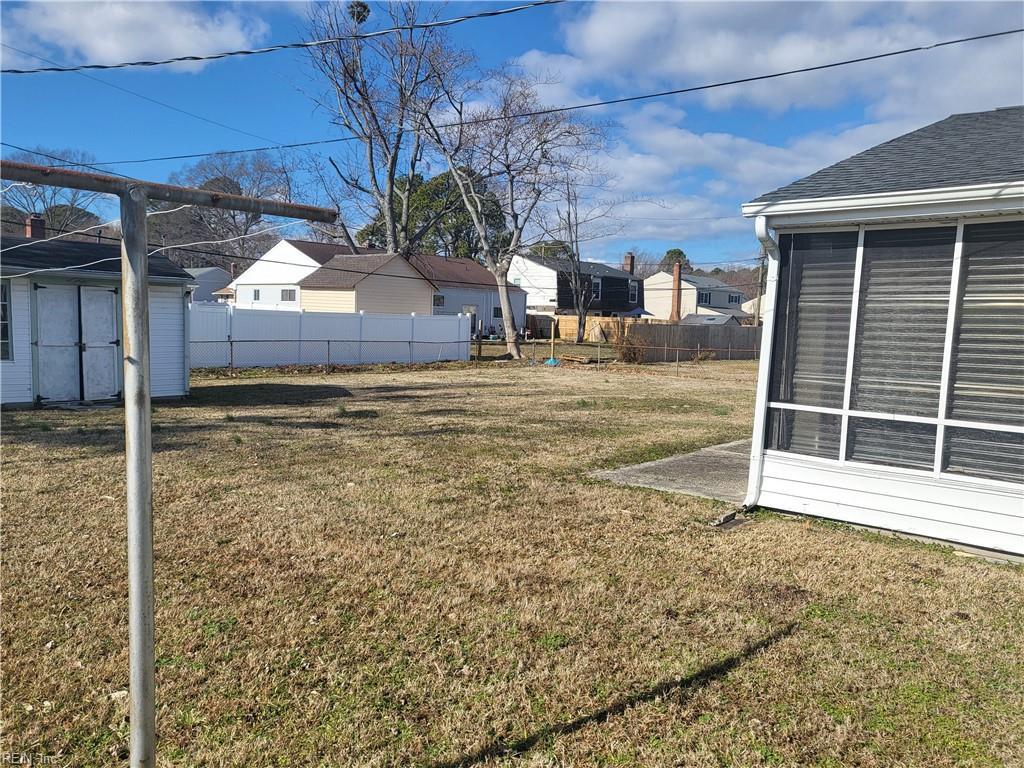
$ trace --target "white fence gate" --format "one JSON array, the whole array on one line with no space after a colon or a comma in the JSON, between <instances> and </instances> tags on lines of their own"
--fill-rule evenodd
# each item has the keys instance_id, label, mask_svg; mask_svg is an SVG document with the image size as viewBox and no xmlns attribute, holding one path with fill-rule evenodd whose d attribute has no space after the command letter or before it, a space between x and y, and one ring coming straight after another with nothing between
<instances>
[{"instance_id":1,"label":"white fence gate","mask_svg":"<svg viewBox=\"0 0 1024 768\"><path fill-rule=\"evenodd\" d=\"M330 313L272 310L239 309L227 304L192 302L189 315L191 368L345 364L468 360L470 356L471 319L469 315L430 316L358 313Z\"/></svg>"}]
</instances>

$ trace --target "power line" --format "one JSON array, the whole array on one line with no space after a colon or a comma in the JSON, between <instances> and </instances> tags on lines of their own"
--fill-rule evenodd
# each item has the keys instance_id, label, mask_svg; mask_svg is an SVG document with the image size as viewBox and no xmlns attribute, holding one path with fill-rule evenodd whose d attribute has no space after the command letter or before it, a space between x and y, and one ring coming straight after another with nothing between
<instances>
[{"instance_id":1,"label":"power line","mask_svg":"<svg viewBox=\"0 0 1024 768\"><path fill-rule=\"evenodd\" d=\"M441 124L438 128L456 127L460 125L470 125L608 106L698 92L735 85L757 82L799 74L825 70L949 46L1022 33L1024 28L1017 28L1008 30L949 40L829 63L701 85L625 97L543 109L511 115L501 115L478 118L457 123ZM210 155L231 154L313 146L356 140L357 136L335 138L248 148L140 159L98 162L97 165L112 165L198 158Z\"/></svg>"},{"instance_id":2,"label":"power line","mask_svg":"<svg viewBox=\"0 0 1024 768\"><path fill-rule=\"evenodd\" d=\"M58 161L64 164L56 167L70 167L68 166L87 168L102 174L111 174L125 179L134 180L126 175L112 171L107 171L96 166L85 163L77 163L61 157L38 150L29 149L8 142L0 141L0 145L24 152ZM111 194L109 193L99 193L102 194Z\"/></svg>"},{"instance_id":3,"label":"power line","mask_svg":"<svg viewBox=\"0 0 1024 768\"><path fill-rule=\"evenodd\" d=\"M238 261L259 262L288 266L304 266L291 262L260 257L229 254L190 247L196 244L184 244L180 246L149 243L147 245L158 250L178 250L188 253L211 256L221 259L227 258ZM420 277L413 275L389 275L342 267L333 267L321 264L316 270L368 276L373 275L384 278L420 280ZM444 279L446 283L465 285L480 287L484 285L477 281ZM717 286L717 288L730 288L753 287L756 283L744 283L733 285ZM121 238L96 234L96 239L120 242ZM671 291L673 287L659 288L645 288L645 293L656 291ZM245 237L256 237L270 230L261 230L245 235ZM222 241L203 241L203 244L215 244L240 238L230 238ZM681 291L703 291L707 288L685 288ZM3 220L5 224L22 225L23 222ZM339 255L344 255L345 246L338 244ZM121 257L114 257L100 261L110 261L117 260ZM75 266L61 268L67 270L75 269ZM645 282L641 279L637 278L637 282ZM46 227L52 231L57 229ZM157 251L149 251L151 255ZM698 269L704 265L697 265ZM290 222L296 224L302 222Z\"/></svg>"},{"instance_id":4,"label":"power line","mask_svg":"<svg viewBox=\"0 0 1024 768\"><path fill-rule=\"evenodd\" d=\"M238 128L175 106L138 92L82 72L75 72L77 75L144 100L209 124L260 140L273 142L273 139ZM60 66L57 62L34 53L28 52L6 43L0 43L4 47L17 52L54 65Z\"/></svg>"},{"instance_id":5,"label":"power line","mask_svg":"<svg viewBox=\"0 0 1024 768\"><path fill-rule=\"evenodd\" d=\"M116 64L91 64L71 66L55 66L33 69L1 69L0 74L34 74L48 72L78 72L84 70L106 70L133 67L152 67L178 63L208 61L231 57L260 55L285 50L314 48L345 41L370 39L398 32L447 27L467 21L500 16L532 9L537 7L562 3L567 0L541 0L528 4L436 21L402 25L367 33L360 33L312 41L303 41L275 45L257 49L245 49L205 55L193 55L170 58L164 60L124 62Z\"/></svg>"}]
</instances>

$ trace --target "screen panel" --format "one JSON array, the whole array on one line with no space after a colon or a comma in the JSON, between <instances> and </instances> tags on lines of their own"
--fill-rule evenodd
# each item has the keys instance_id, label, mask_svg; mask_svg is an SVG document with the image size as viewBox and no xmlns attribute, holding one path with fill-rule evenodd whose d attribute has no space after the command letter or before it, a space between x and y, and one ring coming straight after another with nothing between
<instances>
[{"instance_id":1,"label":"screen panel","mask_svg":"<svg viewBox=\"0 0 1024 768\"><path fill-rule=\"evenodd\" d=\"M945 431L945 443L943 453L943 471L967 476L1020 483L1024 483L1024 435L991 430L980 430L946 426Z\"/></svg>"},{"instance_id":2,"label":"screen panel","mask_svg":"<svg viewBox=\"0 0 1024 768\"><path fill-rule=\"evenodd\" d=\"M930 470L934 468L936 429L934 425L897 421L851 417L849 421L846 452L846 458L850 460L895 467Z\"/></svg>"},{"instance_id":3,"label":"screen panel","mask_svg":"<svg viewBox=\"0 0 1024 768\"><path fill-rule=\"evenodd\" d=\"M948 416L952 418L1024 426L1024 221L964 226L961 287L956 335L954 340Z\"/></svg>"},{"instance_id":4,"label":"screen panel","mask_svg":"<svg viewBox=\"0 0 1024 768\"><path fill-rule=\"evenodd\" d=\"M956 231L955 226L871 231L865 233L851 397L851 407L857 410L936 417L938 413L940 384Z\"/></svg>"},{"instance_id":5,"label":"screen panel","mask_svg":"<svg viewBox=\"0 0 1024 768\"><path fill-rule=\"evenodd\" d=\"M774 401L821 407L842 407L857 243L857 232L832 232L785 235L780 239L780 267L770 384L770 399Z\"/></svg>"},{"instance_id":6,"label":"screen panel","mask_svg":"<svg viewBox=\"0 0 1024 768\"><path fill-rule=\"evenodd\" d=\"M838 459L840 451L841 427L841 417L837 415L803 411L770 408L768 414L765 448L829 459Z\"/></svg>"}]
</instances>

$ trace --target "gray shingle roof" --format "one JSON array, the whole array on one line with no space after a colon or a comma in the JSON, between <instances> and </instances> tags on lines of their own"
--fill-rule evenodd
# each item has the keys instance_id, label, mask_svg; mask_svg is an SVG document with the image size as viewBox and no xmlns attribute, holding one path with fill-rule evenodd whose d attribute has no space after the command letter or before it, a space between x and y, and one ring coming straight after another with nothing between
<instances>
[{"instance_id":1,"label":"gray shingle roof","mask_svg":"<svg viewBox=\"0 0 1024 768\"><path fill-rule=\"evenodd\" d=\"M598 277L615 277L628 280L637 279L635 276L623 270L612 267L602 263L586 261L580 261L580 273ZM566 271L570 269L568 260L556 257L529 254L524 257L528 260L540 265L556 271Z\"/></svg>"},{"instance_id":2,"label":"gray shingle roof","mask_svg":"<svg viewBox=\"0 0 1024 768\"><path fill-rule=\"evenodd\" d=\"M982 112L957 114L869 149L783 187L756 198L754 203L892 192L1024 180L1024 105Z\"/></svg>"},{"instance_id":3,"label":"gray shingle roof","mask_svg":"<svg viewBox=\"0 0 1024 768\"><path fill-rule=\"evenodd\" d=\"M71 272L84 272L104 274L113 277L121 274L121 249L119 244L61 240L36 240L4 234L2 240L2 248L20 247L3 253L2 258L2 269L5 274L14 274L37 269L62 269L64 274ZM191 275L162 255L156 254L149 256L149 273L151 278L172 279L186 281L192 281ZM74 270L68 268L101 260L100 263Z\"/></svg>"}]
</instances>

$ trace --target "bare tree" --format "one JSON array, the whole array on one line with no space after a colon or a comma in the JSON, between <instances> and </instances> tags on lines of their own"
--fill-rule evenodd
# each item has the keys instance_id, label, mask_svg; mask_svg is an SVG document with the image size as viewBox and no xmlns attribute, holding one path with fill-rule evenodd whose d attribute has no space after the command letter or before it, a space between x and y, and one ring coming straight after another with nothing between
<instances>
[{"instance_id":1,"label":"bare tree","mask_svg":"<svg viewBox=\"0 0 1024 768\"><path fill-rule=\"evenodd\" d=\"M380 217L387 251L409 256L436 221L416 221L412 213L412 184L400 184L398 180L420 178L424 152L422 122L444 95L443 80L457 80L469 61L469 55L452 47L443 29L410 29L413 24L433 19L423 19L424 3L396 2L373 6L386 14L385 25L404 29L394 33L359 40L351 38L373 14L365 3L332 3L314 5L310 18L310 34L317 39L343 39L310 49L312 64L330 85L330 99L321 99L320 106L330 113L332 121L361 146L361 153L352 153L338 165L333 162L342 190L329 193L336 202L353 204L368 221ZM438 220L460 202L458 195L453 193L450 206L437 216ZM320 179L329 190L328 174L320 173Z\"/></svg>"},{"instance_id":2,"label":"bare tree","mask_svg":"<svg viewBox=\"0 0 1024 768\"><path fill-rule=\"evenodd\" d=\"M660 271L660 265L661 261L648 250L635 246L628 249L628 252L633 254L634 260L634 273L639 280L643 280L656 274Z\"/></svg>"},{"instance_id":3,"label":"bare tree","mask_svg":"<svg viewBox=\"0 0 1024 768\"><path fill-rule=\"evenodd\" d=\"M249 266L277 241L278 237L273 231L258 235L272 224L260 214L192 206L150 219L151 240L167 245L222 240L229 242L205 244L202 249L224 254L222 258L204 256L201 263L229 267L236 263L243 269ZM256 152L249 154L216 154L202 159L170 177L171 183L228 193L256 197L287 200L293 199L293 180L297 162L283 153ZM169 255L176 261L194 266L195 254L170 251ZM164 205L165 210L176 206Z\"/></svg>"},{"instance_id":4,"label":"bare tree","mask_svg":"<svg viewBox=\"0 0 1024 768\"><path fill-rule=\"evenodd\" d=\"M596 296L594 292L592 275L584 269L582 251L585 243L611 236L621 231L624 225L609 215L619 202L598 197L581 201L580 187L600 188L608 186L609 180L603 175L596 173L576 173L567 175L562 182L562 199L555 204L549 214L541 218L546 219L545 233L558 244L555 255L563 260L565 274L573 300L573 307L577 322L576 344L585 341L586 319Z\"/></svg>"},{"instance_id":5,"label":"bare tree","mask_svg":"<svg viewBox=\"0 0 1024 768\"><path fill-rule=\"evenodd\" d=\"M16 215L24 217L30 213L45 216L48 233L57 234L76 230L95 225L100 221L91 210L103 196L99 193L67 188L19 183L7 186L3 194L3 207L10 210L4 216L4 220ZM25 152L16 152L7 156L8 160L44 165L78 168L95 162L95 158L87 153L71 149L53 149L36 147L39 153Z\"/></svg>"},{"instance_id":6,"label":"bare tree","mask_svg":"<svg viewBox=\"0 0 1024 768\"><path fill-rule=\"evenodd\" d=\"M556 199L561 181L598 143L601 131L571 113L545 110L538 97L535 82L507 68L490 75L478 93L466 87L460 94L447 83L445 112L423 115L432 140L443 156L479 237L481 262L494 274L497 285L508 352L514 359L522 356L508 289L508 273L513 257L524 249L526 234L535 228L534 216L543 201ZM496 232L488 226L488 212L496 199L507 229ZM476 106L466 107L470 97L477 97Z\"/></svg>"}]
</instances>

